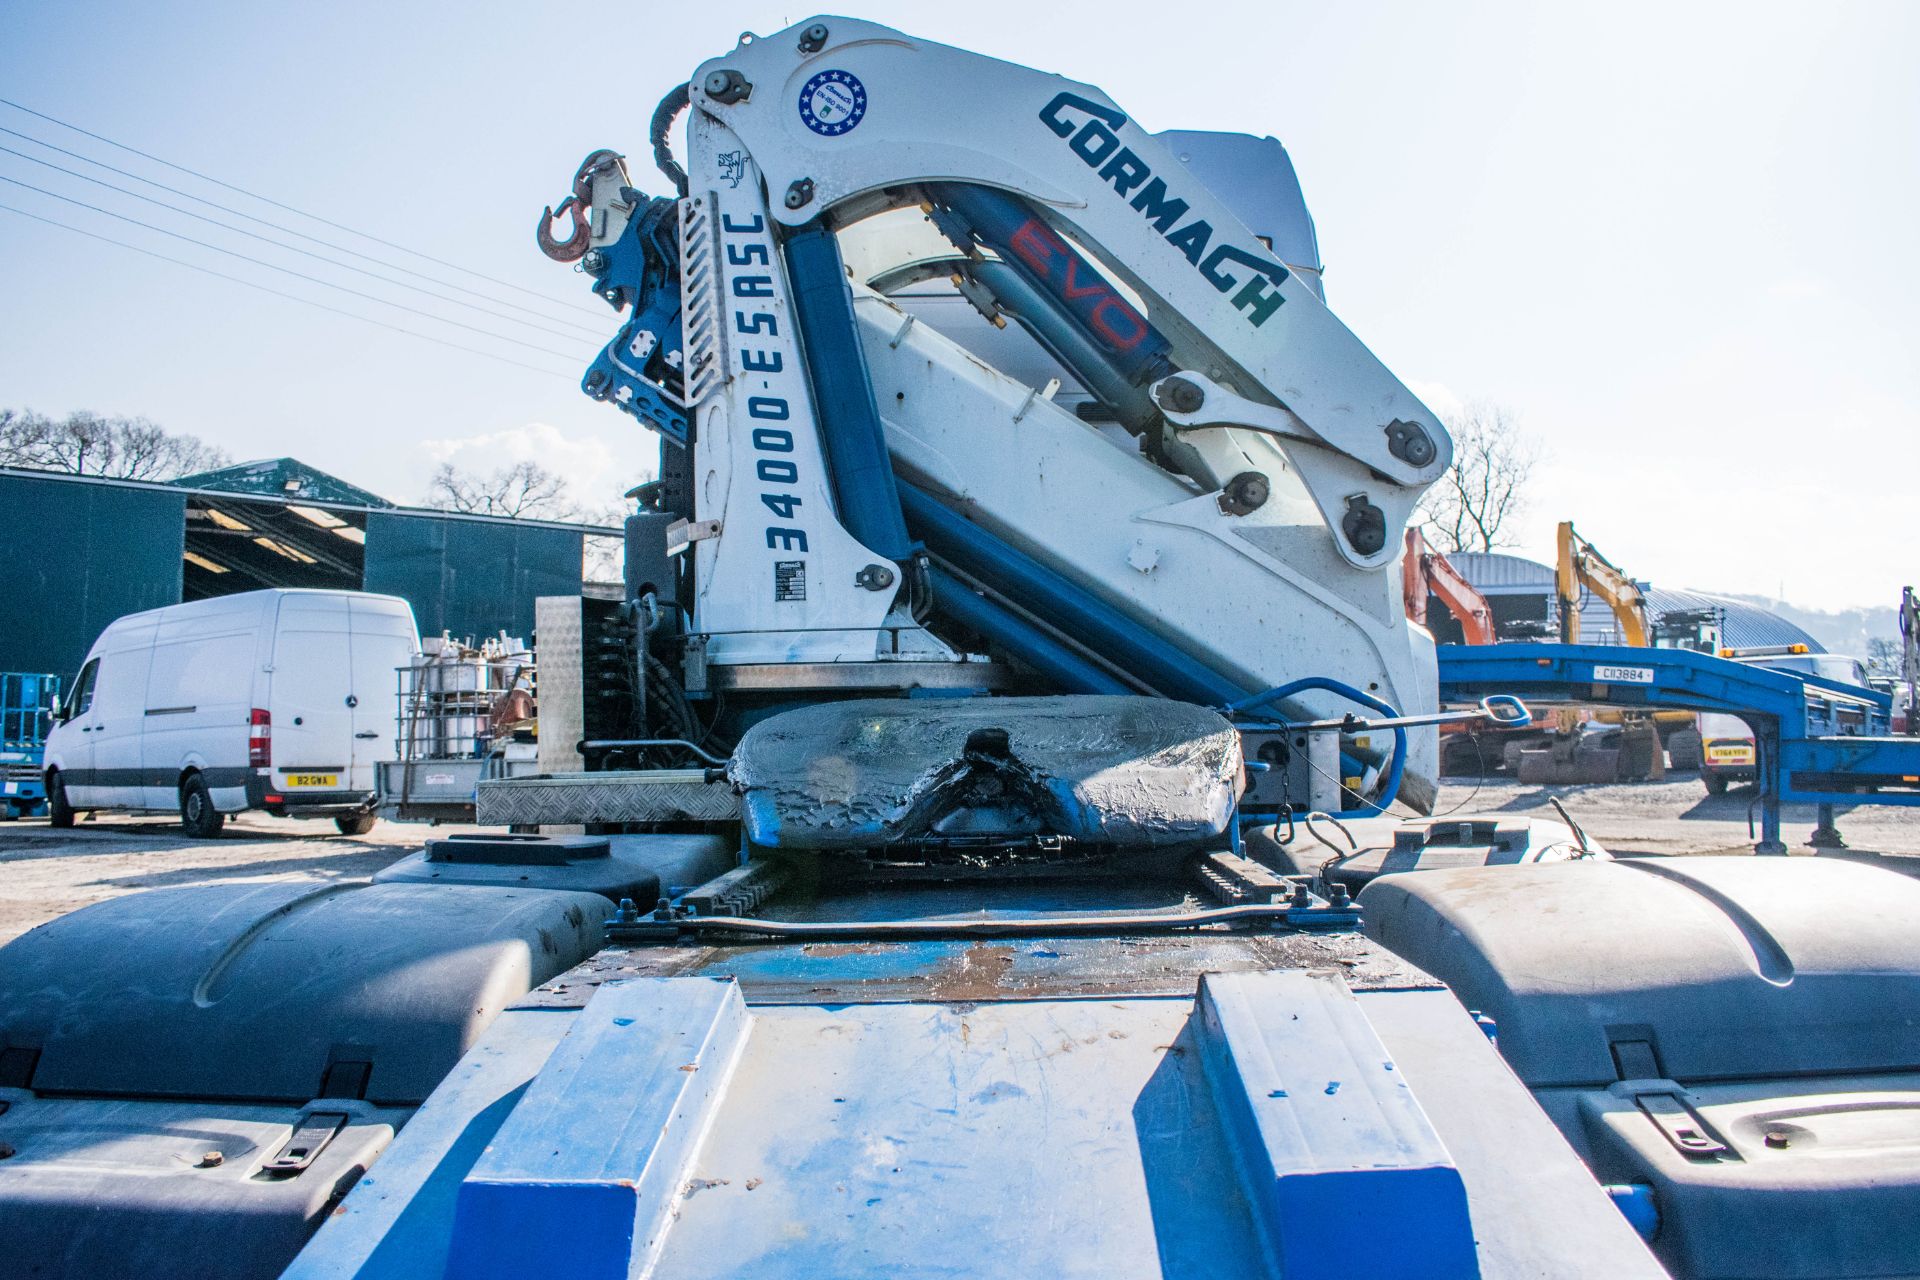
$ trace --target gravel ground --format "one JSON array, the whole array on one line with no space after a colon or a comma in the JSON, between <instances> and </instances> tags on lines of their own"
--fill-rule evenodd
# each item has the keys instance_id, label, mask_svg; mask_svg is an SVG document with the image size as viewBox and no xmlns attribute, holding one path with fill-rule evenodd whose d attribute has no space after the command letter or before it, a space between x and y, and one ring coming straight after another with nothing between
<instances>
[{"instance_id":1,"label":"gravel ground","mask_svg":"<svg viewBox=\"0 0 1920 1280\"><path fill-rule=\"evenodd\" d=\"M45 921L94 902L143 889L224 882L299 879L326 882L367 877L418 847L433 829L426 826L380 822L366 836L339 836L330 820L277 819L259 812L230 817L220 838L200 841L183 836L177 820L156 816L99 815L62 832L51 829L43 818L0 824L0 943ZM441 833L472 828L442 826Z\"/></svg>"},{"instance_id":2,"label":"gravel ground","mask_svg":"<svg viewBox=\"0 0 1920 1280\"><path fill-rule=\"evenodd\" d=\"M434 828L381 821L364 837L340 837L329 821L278 819L254 812L229 821L221 837L207 842L185 838L171 818L102 816L56 832L41 819L0 824L0 942L89 903L147 888L234 881L301 879L323 882L366 877L418 847ZM1555 816L1547 798L1555 795L1589 834L1617 854L1679 855L1751 852L1746 815L1754 799L1751 787L1710 798L1693 775L1680 775L1664 782L1585 787L1526 787L1500 777L1481 784L1449 782L1442 788L1438 811ZM1837 823L1850 848L1843 856L1875 859L1920 875L1920 810L1867 806L1842 812ZM1814 825L1813 809L1789 808L1783 815L1783 839L1796 854L1812 854L1804 844ZM439 833L473 828L441 827Z\"/></svg>"}]
</instances>

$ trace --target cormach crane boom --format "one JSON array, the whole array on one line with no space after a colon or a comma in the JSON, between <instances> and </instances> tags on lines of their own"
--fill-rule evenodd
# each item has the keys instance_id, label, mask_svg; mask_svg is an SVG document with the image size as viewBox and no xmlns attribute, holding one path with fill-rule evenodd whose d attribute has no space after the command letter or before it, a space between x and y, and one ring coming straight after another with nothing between
<instances>
[{"instance_id":1,"label":"cormach crane boom","mask_svg":"<svg viewBox=\"0 0 1920 1280\"><path fill-rule=\"evenodd\" d=\"M1433 710L1432 646L1405 626L1390 574L1408 512L1451 459L1446 432L1246 224L1271 210L1230 207L1097 88L843 20L831 25L836 62L795 80L794 49L753 41L702 67L687 89L689 154L679 199L640 199L611 152L590 157L574 183L572 238L548 251L583 261L601 294L633 315L584 384L663 432L661 510L680 521L691 552L679 595L709 680L745 699L758 691L1001 682L1032 672L1062 692L1152 692L1221 706L1310 675L1269 709L1304 719L1351 709L1346 688L1411 714ZM1432 795L1433 736L1410 732L1400 794L1420 806ZM1011 356L1020 378L978 359L984 318L1027 336ZM1346 751L1375 794L1389 774L1377 740ZM939 85L966 85L967 111L955 111ZM1248 166L1267 163L1259 142L1241 139ZM937 293L980 311L940 312Z\"/></svg>"}]
</instances>

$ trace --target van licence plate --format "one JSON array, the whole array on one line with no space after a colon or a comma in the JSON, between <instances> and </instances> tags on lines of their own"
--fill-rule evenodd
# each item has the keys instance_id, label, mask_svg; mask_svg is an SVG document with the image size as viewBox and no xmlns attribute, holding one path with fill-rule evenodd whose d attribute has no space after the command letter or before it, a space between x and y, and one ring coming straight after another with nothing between
<instances>
[{"instance_id":1,"label":"van licence plate","mask_svg":"<svg viewBox=\"0 0 1920 1280\"><path fill-rule=\"evenodd\" d=\"M334 787L338 785L338 774L315 774L286 774L283 785L289 788L304 787Z\"/></svg>"}]
</instances>

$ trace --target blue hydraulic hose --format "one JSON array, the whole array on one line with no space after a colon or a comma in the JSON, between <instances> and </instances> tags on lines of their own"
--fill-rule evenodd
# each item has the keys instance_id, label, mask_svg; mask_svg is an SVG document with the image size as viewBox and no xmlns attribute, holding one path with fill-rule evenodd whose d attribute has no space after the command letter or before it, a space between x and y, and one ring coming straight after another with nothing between
<instances>
[{"instance_id":1,"label":"blue hydraulic hose","mask_svg":"<svg viewBox=\"0 0 1920 1280\"><path fill-rule=\"evenodd\" d=\"M1331 692L1391 718L1397 718L1400 713L1384 701L1330 677L1310 676L1279 685L1231 704L1226 708L1229 715L1267 704L1309 690ZM1377 802L1361 799L1360 813L1382 814L1396 798L1401 784L1407 752L1405 729L1397 726L1393 728L1394 744L1392 763L1381 797Z\"/></svg>"}]
</instances>

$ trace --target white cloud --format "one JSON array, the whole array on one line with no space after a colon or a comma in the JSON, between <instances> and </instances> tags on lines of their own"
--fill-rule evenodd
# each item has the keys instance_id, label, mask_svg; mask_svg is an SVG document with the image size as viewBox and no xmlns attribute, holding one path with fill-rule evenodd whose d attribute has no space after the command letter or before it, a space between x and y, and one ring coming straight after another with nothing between
<instances>
[{"instance_id":1,"label":"white cloud","mask_svg":"<svg viewBox=\"0 0 1920 1280\"><path fill-rule=\"evenodd\" d=\"M460 470L485 475L529 460L566 481L573 500L588 508L613 506L625 491L649 477L621 458L607 441L593 437L570 436L551 424L537 422L468 436L431 439L416 444L418 491L424 493L428 476L442 464L450 464Z\"/></svg>"},{"instance_id":2,"label":"white cloud","mask_svg":"<svg viewBox=\"0 0 1920 1280\"><path fill-rule=\"evenodd\" d=\"M1463 397L1441 382L1409 380L1406 385L1426 406L1445 420L1453 419L1461 413L1465 402Z\"/></svg>"}]
</instances>

